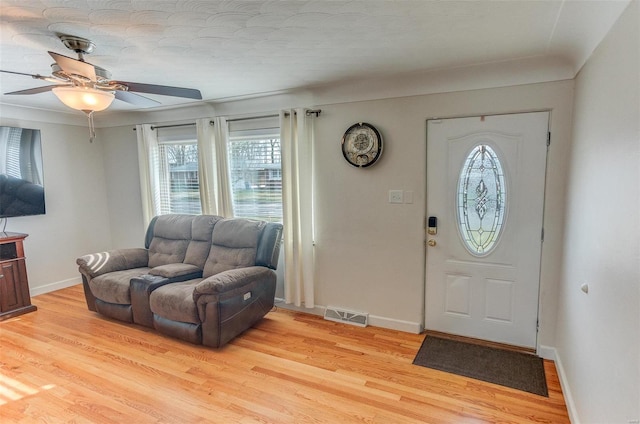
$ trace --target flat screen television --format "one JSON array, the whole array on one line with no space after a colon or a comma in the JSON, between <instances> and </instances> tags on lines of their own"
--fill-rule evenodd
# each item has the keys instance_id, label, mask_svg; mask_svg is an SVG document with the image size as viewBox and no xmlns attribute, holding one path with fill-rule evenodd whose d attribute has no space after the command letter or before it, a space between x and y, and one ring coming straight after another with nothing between
<instances>
[{"instance_id":1,"label":"flat screen television","mask_svg":"<svg viewBox=\"0 0 640 424\"><path fill-rule=\"evenodd\" d=\"M45 206L44 183L41 139L40 130L4 126L0 126L0 218L45 214Z\"/></svg>"}]
</instances>

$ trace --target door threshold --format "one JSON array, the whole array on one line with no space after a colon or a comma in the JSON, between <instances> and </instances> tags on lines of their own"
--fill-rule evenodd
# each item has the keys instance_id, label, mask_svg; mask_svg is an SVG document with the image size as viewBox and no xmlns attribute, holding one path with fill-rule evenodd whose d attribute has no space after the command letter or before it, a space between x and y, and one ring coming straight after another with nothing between
<instances>
[{"instance_id":1,"label":"door threshold","mask_svg":"<svg viewBox=\"0 0 640 424\"><path fill-rule=\"evenodd\" d=\"M430 336L473 344L504 350L536 355L536 350L532 348L523 347L480 339L463 336L431 330L425 330L424 333L426 336Z\"/></svg>"}]
</instances>

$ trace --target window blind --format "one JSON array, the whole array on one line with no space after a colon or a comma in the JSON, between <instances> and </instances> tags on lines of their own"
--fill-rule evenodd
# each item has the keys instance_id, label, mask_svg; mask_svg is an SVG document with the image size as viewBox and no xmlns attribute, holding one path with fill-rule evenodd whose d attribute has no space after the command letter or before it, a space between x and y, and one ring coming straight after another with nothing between
<instances>
[{"instance_id":1,"label":"window blind","mask_svg":"<svg viewBox=\"0 0 640 424\"><path fill-rule=\"evenodd\" d=\"M282 178L280 132L278 119L265 118L253 120L231 122L230 128L228 149L232 195L235 216L272 222L282 222ZM261 125L270 125L261 129Z\"/></svg>"},{"instance_id":2,"label":"window blind","mask_svg":"<svg viewBox=\"0 0 640 424\"><path fill-rule=\"evenodd\" d=\"M158 128L158 153L155 166L159 173L159 197L161 214L175 213L190 214L201 214L201 208L198 172L198 160L197 135L195 126L184 126L181 127Z\"/></svg>"}]
</instances>

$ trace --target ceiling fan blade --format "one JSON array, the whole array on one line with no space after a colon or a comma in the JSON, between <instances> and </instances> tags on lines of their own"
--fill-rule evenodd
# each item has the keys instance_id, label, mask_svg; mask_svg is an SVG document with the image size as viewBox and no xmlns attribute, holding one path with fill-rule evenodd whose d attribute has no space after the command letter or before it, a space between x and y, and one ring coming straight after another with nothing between
<instances>
[{"instance_id":1,"label":"ceiling fan blade","mask_svg":"<svg viewBox=\"0 0 640 424\"><path fill-rule=\"evenodd\" d=\"M3 94L7 95L26 95L37 94L49 91L56 87L70 86L72 85L65 84L61 84L59 85L50 85L39 87L28 89L17 91L6 93Z\"/></svg>"},{"instance_id":2,"label":"ceiling fan blade","mask_svg":"<svg viewBox=\"0 0 640 424\"><path fill-rule=\"evenodd\" d=\"M0 70L0 72L14 74L26 76L29 76L35 79L39 79L44 78L44 77L38 74L33 74L20 72L4 70Z\"/></svg>"},{"instance_id":3,"label":"ceiling fan blade","mask_svg":"<svg viewBox=\"0 0 640 424\"><path fill-rule=\"evenodd\" d=\"M79 75L84 77L92 81L96 81L96 74L95 67L89 63L78 60L62 55L49 51L50 56L55 60L57 64L62 70L68 74Z\"/></svg>"},{"instance_id":4,"label":"ceiling fan blade","mask_svg":"<svg viewBox=\"0 0 640 424\"><path fill-rule=\"evenodd\" d=\"M151 107L156 106L162 104L157 101L131 92L125 91L116 91L114 92L116 99L138 106L145 107Z\"/></svg>"},{"instance_id":5,"label":"ceiling fan blade","mask_svg":"<svg viewBox=\"0 0 640 424\"><path fill-rule=\"evenodd\" d=\"M113 82L127 86L129 92L137 92L151 94L156 94L176 97L180 97L201 100L202 96L199 90L195 89L149 84L131 82L119 81L115 81Z\"/></svg>"},{"instance_id":6,"label":"ceiling fan blade","mask_svg":"<svg viewBox=\"0 0 640 424\"><path fill-rule=\"evenodd\" d=\"M44 75L26 73L13 71L4 70L0 70L0 72L25 76L29 76L33 78L34 79L44 80L50 82L57 83L55 82L60 82L60 80L54 77L50 76L42 76Z\"/></svg>"}]
</instances>

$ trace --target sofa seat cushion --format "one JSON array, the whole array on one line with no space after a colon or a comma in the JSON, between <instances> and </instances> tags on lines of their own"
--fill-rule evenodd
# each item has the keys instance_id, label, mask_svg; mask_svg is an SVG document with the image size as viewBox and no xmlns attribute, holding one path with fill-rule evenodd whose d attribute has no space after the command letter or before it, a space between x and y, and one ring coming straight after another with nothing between
<instances>
[{"instance_id":1,"label":"sofa seat cushion","mask_svg":"<svg viewBox=\"0 0 640 424\"><path fill-rule=\"evenodd\" d=\"M193 298L194 287L203 280L199 278L179 283L173 283L165 285L153 291L150 296L150 309L156 315L169 320L196 324L200 324L196 303Z\"/></svg>"},{"instance_id":2,"label":"sofa seat cushion","mask_svg":"<svg viewBox=\"0 0 640 424\"><path fill-rule=\"evenodd\" d=\"M105 302L126 305L131 304L130 289L130 279L150 272L150 268L146 267L136 268L112 272L100 275L90 280L89 284L92 292L95 297Z\"/></svg>"}]
</instances>

